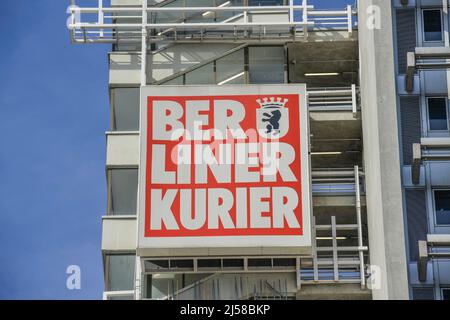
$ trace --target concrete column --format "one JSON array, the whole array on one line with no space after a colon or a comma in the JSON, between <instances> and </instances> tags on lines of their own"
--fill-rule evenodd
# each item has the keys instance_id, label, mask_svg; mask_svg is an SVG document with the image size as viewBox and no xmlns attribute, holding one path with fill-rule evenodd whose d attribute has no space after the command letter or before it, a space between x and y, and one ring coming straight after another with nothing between
<instances>
[{"instance_id":1,"label":"concrete column","mask_svg":"<svg viewBox=\"0 0 450 320\"><path fill-rule=\"evenodd\" d=\"M396 85L394 67L394 60L391 1L381 0L358 0L359 37L360 47L362 116L364 144L364 165L366 177L366 193L370 257L370 263L379 267L381 288L373 288L373 299L408 299L408 288L406 254L404 232L402 197L397 114L396 101Z\"/></svg>"}]
</instances>

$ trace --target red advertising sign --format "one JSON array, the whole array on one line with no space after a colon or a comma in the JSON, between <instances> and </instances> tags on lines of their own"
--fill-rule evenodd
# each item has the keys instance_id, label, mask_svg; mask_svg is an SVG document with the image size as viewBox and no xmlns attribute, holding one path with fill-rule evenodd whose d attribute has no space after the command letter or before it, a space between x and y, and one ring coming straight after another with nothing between
<instances>
[{"instance_id":1,"label":"red advertising sign","mask_svg":"<svg viewBox=\"0 0 450 320\"><path fill-rule=\"evenodd\" d=\"M305 97L300 93L272 92L268 93L249 94L179 95L149 95L144 97L145 145L142 161L145 165L145 179L142 186L143 239L149 239L163 247L182 246L186 239L188 246L272 246L309 245L309 202L309 197L304 196L305 192L309 194L309 172L305 170L308 157L303 140L307 142L307 128L303 128L306 122L302 120L301 107Z\"/></svg>"}]
</instances>

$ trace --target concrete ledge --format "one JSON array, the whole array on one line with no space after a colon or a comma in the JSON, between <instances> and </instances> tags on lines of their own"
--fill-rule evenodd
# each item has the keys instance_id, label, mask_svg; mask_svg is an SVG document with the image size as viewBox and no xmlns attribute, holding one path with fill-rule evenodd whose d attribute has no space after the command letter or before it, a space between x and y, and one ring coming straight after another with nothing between
<instances>
[{"instance_id":1,"label":"concrete ledge","mask_svg":"<svg viewBox=\"0 0 450 320\"><path fill-rule=\"evenodd\" d=\"M329 196L323 195L325 196L313 196L313 206L316 207L354 207L356 204L355 197L354 195L344 196ZM361 200L361 204L362 206L366 206L366 197L362 195Z\"/></svg>"},{"instance_id":2,"label":"concrete ledge","mask_svg":"<svg viewBox=\"0 0 450 320\"><path fill-rule=\"evenodd\" d=\"M415 54L417 57L424 58L422 57L429 58L440 58L444 59L450 57L450 47L416 47L415 50Z\"/></svg>"},{"instance_id":3,"label":"concrete ledge","mask_svg":"<svg viewBox=\"0 0 450 320\"><path fill-rule=\"evenodd\" d=\"M413 143L413 156L411 170L411 174L412 182L415 186L416 185L420 183L421 159L422 161L421 146L421 145L417 143Z\"/></svg>"},{"instance_id":4,"label":"concrete ledge","mask_svg":"<svg viewBox=\"0 0 450 320\"><path fill-rule=\"evenodd\" d=\"M139 132L106 132L107 142L107 150L106 165L110 167L115 166L139 166Z\"/></svg>"},{"instance_id":5,"label":"concrete ledge","mask_svg":"<svg viewBox=\"0 0 450 320\"><path fill-rule=\"evenodd\" d=\"M445 246L446 245L450 245L450 234L428 234L427 237L427 243L430 244L441 245Z\"/></svg>"},{"instance_id":6,"label":"concrete ledge","mask_svg":"<svg viewBox=\"0 0 450 320\"><path fill-rule=\"evenodd\" d=\"M371 290L367 289L362 289L360 284L338 284L316 284L312 285L302 284L301 289L297 292L296 299L299 300L372 300L372 294Z\"/></svg>"},{"instance_id":7,"label":"concrete ledge","mask_svg":"<svg viewBox=\"0 0 450 320\"><path fill-rule=\"evenodd\" d=\"M416 66L415 55L413 52L408 52L407 55L407 69L405 75L405 87L407 92L410 93L414 90L414 74Z\"/></svg>"},{"instance_id":8,"label":"concrete ledge","mask_svg":"<svg viewBox=\"0 0 450 320\"><path fill-rule=\"evenodd\" d=\"M427 138L422 138L421 141L421 145L424 147L435 147L437 148L442 147L440 148L450 147L450 137L429 137Z\"/></svg>"},{"instance_id":9,"label":"concrete ledge","mask_svg":"<svg viewBox=\"0 0 450 320\"><path fill-rule=\"evenodd\" d=\"M184 248L138 248L137 255L144 257L208 257L233 256L237 257L252 256L282 256L286 255L299 256L311 256L312 252L312 247L256 247L250 248L252 247L231 248L227 247L218 247L216 248L189 248L189 251Z\"/></svg>"},{"instance_id":10,"label":"concrete ledge","mask_svg":"<svg viewBox=\"0 0 450 320\"><path fill-rule=\"evenodd\" d=\"M422 282L426 281L427 275L428 254L428 249L427 242L425 241L419 241L418 244L419 254L419 258L417 264L418 273L419 281Z\"/></svg>"},{"instance_id":11,"label":"concrete ledge","mask_svg":"<svg viewBox=\"0 0 450 320\"><path fill-rule=\"evenodd\" d=\"M111 251L136 251L136 228L137 230L136 216L104 216L102 219L102 251L110 252Z\"/></svg>"}]
</instances>

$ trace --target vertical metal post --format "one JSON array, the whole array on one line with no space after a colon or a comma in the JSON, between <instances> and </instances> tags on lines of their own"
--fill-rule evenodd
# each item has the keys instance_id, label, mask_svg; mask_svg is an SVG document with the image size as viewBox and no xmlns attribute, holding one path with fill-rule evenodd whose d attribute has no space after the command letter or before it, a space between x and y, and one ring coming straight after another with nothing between
<instances>
[{"instance_id":1,"label":"vertical metal post","mask_svg":"<svg viewBox=\"0 0 450 320\"><path fill-rule=\"evenodd\" d=\"M289 0L289 22L293 23L294 21L294 0Z\"/></svg>"},{"instance_id":2,"label":"vertical metal post","mask_svg":"<svg viewBox=\"0 0 450 320\"><path fill-rule=\"evenodd\" d=\"M444 44L446 47L450 46L450 40L448 20L448 7L449 5L448 0L442 0L443 8L443 16L444 24L443 22L444 30ZM450 71L448 68L446 71L448 97L450 100ZM450 60L446 58L446 60L447 64Z\"/></svg>"},{"instance_id":3,"label":"vertical metal post","mask_svg":"<svg viewBox=\"0 0 450 320\"><path fill-rule=\"evenodd\" d=\"M348 36L351 37L353 30L353 12L352 7L353 6L349 5L347 7L347 14L348 32Z\"/></svg>"},{"instance_id":4,"label":"vertical metal post","mask_svg":"<svg viewBox=\"0 0 450 320\"><path fill-rule=\"evenodd\" d=\"M442 0L443 8L444 22L445 20L444 27L444 42L445 46L449 46L450 39L449 36L449 32L448 23L446 19L448 19L448 0Z\"/></svg>"},{"instance_id":5,"label":"vertical metal post","mask_svg":"<svg viewBox=\"0 0 450 320\"><path fill-rule=\"evenodd\" d=\"M103 25L104 23L104 19L103 4L103 0L98 0L98 24ZM102 29L100 29L99 36L101 38L103 38L104 34L104 30Z\"/></svg>"},{"instance_id":6,"label":"vertical metal post","mask_svg":"<svg viewBox=\"0 0 450 320\"><path fill-rule=\"evenodd\" d=\"M353 118L357 119L357 102L356 89L356 85L354 84L353 83L351 87L352 103L352 108Z\"/></svg>"},{"instance_id":7,"label":"vertical metal post","mask_svg":"<svg viewBox=\"0 0 450 320\"><path fill-rule=\"evenodd\" d=\"M144 290L143 289L143 285L145 277L143 271L142 265L141 264L141 260L140 256L136 256L135 259L135 286L134 299L137 300L141 300L143 297Z\"/></svg>"},{"instance_id":8,"label":"vertical metal post","mask_svg":"<svg viewBox=\"0 0 450 320\"><path fill-rule=\"evenodd\" d=\"M74 24L78 21L76 21L76 11L72 11L71 13L71 17L70 22L72 25L76 25ZM75 8L76 7L76 3L75 0L71 0L70 2L70 6L71 8ZM74 29L75 31L75 28Z\"/></svg>"},{"instance_id":9,"label":"vertical metal post","mask_svg":"<svg viewBox=\"0 0 450 320\"><path fill-rule=\"evenodd\" d=\"M332 216L331 219L332 242L333 262L334 277L334 281L339 281L339 274L338 261L337 242L336 220L336 216Z\"/></svg>"},{"instance_id":10,"label":"vertical metal post","mask_svg":"<svg viewBox=\"0 0 450 320\"><path fill-rule=\"evenodd\" d=\"M296 259L296 274L297 290L300 290L301 288L301 260L298 256ZM287 286L286 288L286 293L287 291Z\"/></svg>"},{"instance_id":11,"label":"vertical metal post","mask_svg":"<svg viewBox=\"0 0 450 320\"><path fill-rule=\"evenodd\" d=\"M147 26L148 20L147 18L148 14L147 10L148 6L148 0L142 0L142 27L141 58L141 87L146 86L147 82L146 68L147 54Z\"/></svg>"},{"instance_id":12,"label":"vertical metal post","mask_svg":"<svg viewBox=\"0 0 450 320\"><path fill-rule=\"evenodd\" d=\"M303 0L302 5L302 20L304 33L304 37L306 38L308 34L308 7L307 0Z\"/></svg>"},{"instance_id":13,"label":"vertical metal post","mask_svg":"<svg viewBox=\"0 0 450 320\"><path fill-rule=\"evenodd\" d=\"M366 283L365 282L364 263L363 242L362 228L361 215L361 203L360 190L359 169L358 165L354 166L355 176L355 183L356 205L357 224L358 230L358 248L360 264L360 270L361 288L365 288Z\"/></svg>"},{"instance_id":14,"label":"vertical metal post","mask_svg":"<svg viewBox=\"0 0 450 320\"><path fill-rule=\"evenodd\" d=\"M248 14L247 10L244 10L243 13L243 19L244 23L248 23ZM248 27L245 27L244 30L243 35L244 33L244 37L245 39L248 35L249 34Z\"/></svg>"},{"instance_id":15,"label":"vertical metal post","mask_svg":"<svg viewBox=\"0 0 450 320\"><path fill-rule=\"evenodd\" d=\"M317 242L316 237L317 239L316 230L316 223L315 218L316 217L312 216L312 240L313 260L313 269L314 281L318 281L319 279L318 268L317 249Z\"/></svg>"}]
</instances>

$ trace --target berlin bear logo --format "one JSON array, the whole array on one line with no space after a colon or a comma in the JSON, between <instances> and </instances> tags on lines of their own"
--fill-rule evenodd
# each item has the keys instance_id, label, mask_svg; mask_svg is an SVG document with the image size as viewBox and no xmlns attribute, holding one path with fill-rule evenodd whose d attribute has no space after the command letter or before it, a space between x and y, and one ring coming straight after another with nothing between
<instances>
[{"instance_id":1,"label":"berlin bear logo","mask_svg":"<svg viewBox=\"0 0 450 320\"><path fill-rule=\"evenodd\" d=\"M288 131L289 127L288 114L288 109L284 107L289 100L284 98L278 97L271 97L256 100L260 107L257 111L257 126L260 137L261 136L264 138L277 139L283 137Z\"/></svg>"}]
</instances>

